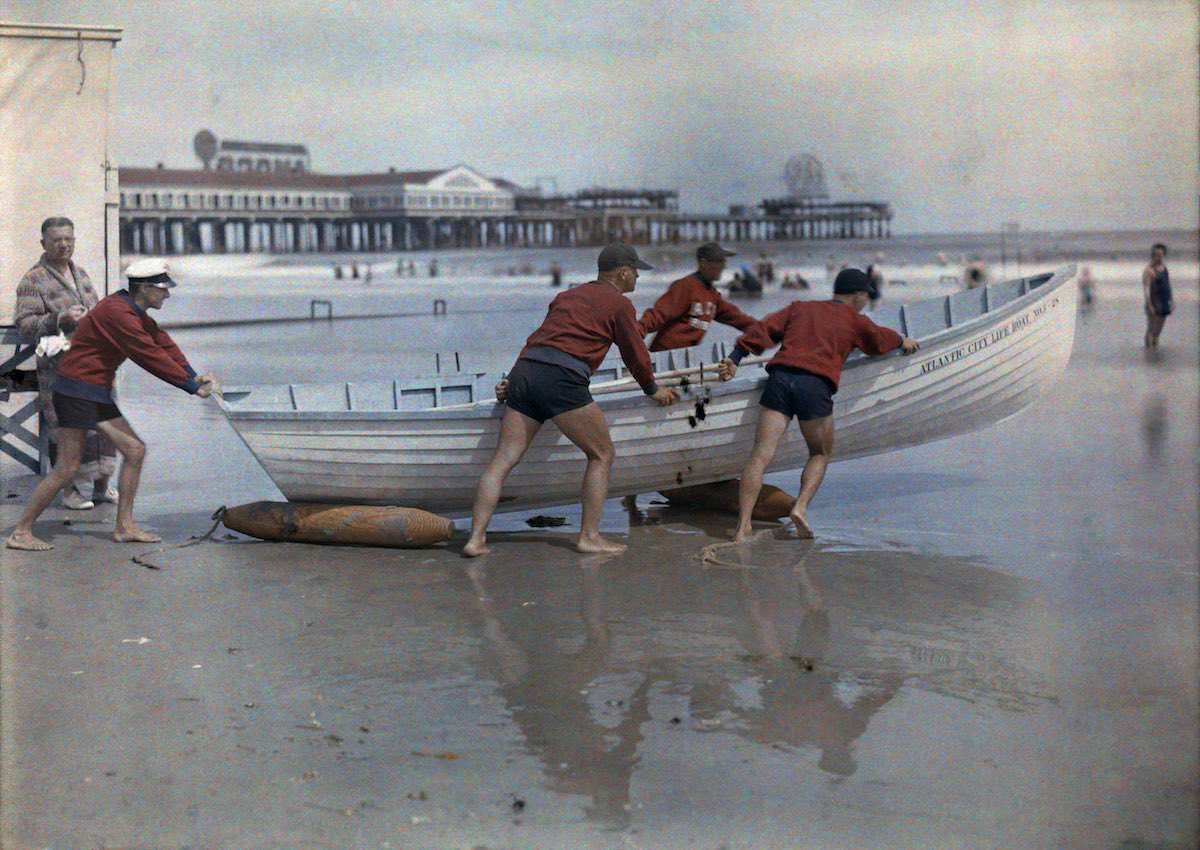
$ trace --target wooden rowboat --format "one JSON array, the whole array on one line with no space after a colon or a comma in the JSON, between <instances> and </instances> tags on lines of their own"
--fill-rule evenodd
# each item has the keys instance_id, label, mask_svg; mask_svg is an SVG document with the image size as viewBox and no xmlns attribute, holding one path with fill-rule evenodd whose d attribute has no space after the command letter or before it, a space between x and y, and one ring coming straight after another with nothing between
<instances>
[{"instance_id":1,"label":"wooden rowboat","mask_svg":"<svg viewBox=\"0 0 1200 850\"><path fill-rule=\"evenodd\" d=\"M415 381L228 388L218 403L237 432L288 500L334 503L408 505L453 516L468 515L478 479L497 443L502 406L494 401L495 374L456 373ZM1067 366L1073 346L1076 306L1075 267L1067 266L1056 271L878 311L870 318L920 340L923 348L914 355L853 356L846 365L835 401L838 461L895 450L979 430L1020 412L1051 387ZM611 497L730 479L738 475L753 443L766 358L746 358L735 380L721 384L714 373L720 351L691 349L652 354L661 383L681 383L684 402L664 409L647 401L617 359L607 360L593 379L592 391L607 418L618 453L609 484ZM577 500L584 457L555 427L544 427L505 485L500 509L522 509L568 503ZM769 471L799 468L807 457L798 429L788 429Z\"/></svg>"}]
</instances>

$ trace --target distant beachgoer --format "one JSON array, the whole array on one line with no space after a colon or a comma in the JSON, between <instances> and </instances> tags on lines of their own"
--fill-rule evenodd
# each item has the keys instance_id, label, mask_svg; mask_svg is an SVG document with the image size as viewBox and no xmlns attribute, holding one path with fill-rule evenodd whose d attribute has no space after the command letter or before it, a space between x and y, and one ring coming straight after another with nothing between
<instances>
[{"instance_id":1,"label":"distant beachgoer","mask_svg":"<svg viewBox=\"0 0 1200 850\"><path fill-rule=\"evenodd\" d=\"M404 274L404 261L398 258L396 266L396 273L397 277L402 277Z\"/></svg>"},{"instance_id":2,"label":"distant beachgoer","mask_svg":"<svg viewBox=\"0 0 1200 850\"><path fill-rule=\"evenodd\" d=\"M359 278L359 269L356 261L352 261L351 270L351 276L354 280Z\"/></svg>"},{"instance_id":3,"label":"distant beachgoer","mask_svg":"<svg viewBox=\"0 0 1200 850\"><path fill-rule=\"evenodd\" d=\"M343 271L341 265L334 262L333 266L333 270L334 278L339 280L343 278Z\"/></svg>"},{"instance_id":4,"label":"distant beachgoer","mask_svg":"<svg viewBox=\"0 0 1200 850\"><path fill-rule=\"evenodd\" d=\"M1173 310L1173 302L1168 269L1165 264L1167 246L1162 243L1155 243L1152 247L1151 261L1143 271L1144 308L1147 318L1147 328L1144 338L1144 345L1148 348L1156 348L1167 317Z\"/></svg>"},{"instance_id":5,"label":"distant beachgoer","mask_svg":"<svg viewBox=\"0 0 1200 850\"><path fill-rule=\"evenodd\" d=\"M99 297L85 270L72 261L75 245L73 222L64 217L51 217L41 224L43 254L37 264L24 275L17 287L13 322L23 342L39 346L36 358L38 382L38 405L49 434L51 460L57 458L59 425L50 389L57 375L57 368L67 349L60 340L69 339L85 313L97 305ZM75 510L90 510L98 502L117 502L118 492L109 484L116 467L116 447L108 438L93 429L87 432L79 470L71 484L63 489L63 506Z\"/></svg>"},{"instance_id":6,"label":"distant beachgoer","mask_svg":"<svg viewBox=\"0 0 1200 850\"><path fill-rule=\"evenodd\" d=\"M884 276L880 264L883 256L876 254L876 261L867 266L866 273L871 282L873 287L869 293L869 310L874 311L882 296L882 292L884 283Z\"/></svg>"},{"instance_id":7,"label":"distant beachgoer","mask_svg":"<svg viewBox=\"0 0 1200 850\"><path fill-rule=\"evenodd\" d=\"M966 284L968 289L974 289L986 285L987 281L986 267L980 258L976 257L970 260L967 265L965 271L965 276Z\"/></svg>"},{"instance_id":8,"label":"distant beachgoer","mask_svg":"<svg viewBox=\"0 0 1200 850\"><path fill-rule=\"evenodd\" d=\"M737 255L723 248L717 242L709 242L697 248L697 271L671 283L667 291L655 301L654 305L644 312L639 321L644 335L656 333L649 350L656 351L684 348L700 344L713 321L745 331L757 320L725 299L717 287L726 266L726 258Z\"/></svg>"},{"instance_id":9,"label":"distant beachgoer","mask_svg":"<svg viewBox=\"0 0 1200 850\"><path fill-rule=\"evenodd\" d=\"M650 269L631 246L613 242L599 253L597 280L563 291L552 300L543 324L530 336L506 379L496 386L496 396L507 405L500 427L499 444L479 482L473 507L470 537L462 553L471 558L488 552L485 532L501 496L503 484L546 420L552 420L562 433L585 453L588 460L583 480L581 529L575 545L580 552L621 552L626 547L601 537L599 525L615 451L603 413L588 391L590 378L614 343L644 393L660 405L670 405L680 398L672 388L658 387L632 303L625 296L635 290L639 269Z\"/></svg>"},{"instance_id":10,"label":"distant beachgoer","mask_svg":"<svg viewBox=\"0 0 1200 850\"><path fill-rule=\"evenodd\" d=\"M828 255L826 261L825 268L827 275L827 280L833 280L838 269L838 266L834 255Z\"/></svg>"},{"instance_id":11,"label":"distant beachgoer","mask_svg":"<svg viewBox=\"0 0 1200 850\"><path fill-rule=\"evenodd\" d=\"M412 277L416 275L416 268L415 261L409 260L407 264L407 272L408 276Z\"/></svg>"},{"instance_id":12,"label":"distant beachgoer","mask_svg":"<svg viewBox=\"0 0 1200 850\"><path fill-rule=\"evenodd\" d=\"M365 267L364 279L364 283L369 284L373 281L373 270L371 264L366 264Z\"/></svg>"},{"instance_id":13,"label":"distant beachgoer","mask_svg":"<svg viewBox=\"0 0 1200 850\"><path fill-rule=\"evenodd\" d=\"M1089 266L1083 266L1080 271L1078 277L1077 282L1080 300L1080 309L1084 312L1089 312L1095 302L1094 285L1094 281Z\"/></svg>"},{"instance_id":14,"label":"distant beachgoer","mask_svg":"<svg viewBox=\"0 0 1200 850\"><path fill-rule=\"evenodd\" d=\"M557 288L561 286L562 282L562 268L559 263L556 261L550 265L551 285L552 287Z\"/></svg>"},{"instance_id":15,"label":"distant beachgoer","mask_svg":"<svg viewBox=\"0 0 1200 850\"><path fill-rule=\"evenodd\" d=\"M430 278L438 277L438 263L436 258L432 258L429 262L428 269L428 274Z\"/></svg>"},{"instance_id":16,"label":"distant beachgoer","mask_svg":"<svg viewBox=\"0 0 1200 850\"><path fill-rule=\"evenodd\" d=\"M26 508L6 542L8 548L37 551L51 550L54 546L33 536L33 524L60 490L69 485L80 466L87 430L99 430L115 444L123 459L120 471L117 514L113 539L119 542L159 542L162 538L135 525L132 513L146 447L116 407L112 389L118 367L128 358L158 378L205 399L218 386L212 374L198 376L178 347L147 313L162 306L176 282L171 279L166 261L151 257L132 263L125 272L130 286L103 299L79 321L51 389L59 425L60 443L55 466L35 489Z\"/></svg>"},{"instance_id":17,"label":"distant beachgoer","mask_svg":"<svg viewBox=\"0 0 1200 850\"><path fill-rule=\"evenodd\" d=\"M871 356L902 348L906 354L918 350L919 344L860 315L868 303L872 282L860 269L841 270L835 281L832 301L796 301L763 319L738 338L731 356L720 362L721 380L730 380L736 373L738 363L748 354L757 354L782 342L779 351L767 366L769 377L761 401L754 447L741 476L738 524L734 539L741 542L750 538L752 513L762 486L762 477L794 415L810 453L801 477L801 488L790 515L800 538L813 537L807 518L807 510L823 479L834 443L833 399L846 357L856 348Z\"/></svg>"}]
</instances>

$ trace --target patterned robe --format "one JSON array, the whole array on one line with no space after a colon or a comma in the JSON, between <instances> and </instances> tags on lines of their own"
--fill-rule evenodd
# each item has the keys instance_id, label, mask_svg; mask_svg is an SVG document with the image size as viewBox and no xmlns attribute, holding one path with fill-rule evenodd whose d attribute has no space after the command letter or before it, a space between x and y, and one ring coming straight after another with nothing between
<instances>
[{"instance_id":1,"label":"patterned robe","mask_svg":"<svg viewBox=\"0 0 1200 850\"><path fill-rule=\"evenodd\" d=\"M42 336L56 336L60 328L58 314L77 304L89 310L98 303L99 297L86 272L72 261L70 265L70 280L51 267L44 253L38 263L24 275L17 287L14 323L23 341L34 345ZM91 497L90 483L97 478L111 476L116 468L116 452L114 444L101 434L89 430L79 472L75 478L76 488L87 498ZM64 355L60 354L54 358L36 357L41 411L48 426L51 440L57 442L58 421L52 403L51 385L55 378L57 361ZM75 322L64 318L61 329L69 338L74 330Z\"/></svg>"}]
</instances>

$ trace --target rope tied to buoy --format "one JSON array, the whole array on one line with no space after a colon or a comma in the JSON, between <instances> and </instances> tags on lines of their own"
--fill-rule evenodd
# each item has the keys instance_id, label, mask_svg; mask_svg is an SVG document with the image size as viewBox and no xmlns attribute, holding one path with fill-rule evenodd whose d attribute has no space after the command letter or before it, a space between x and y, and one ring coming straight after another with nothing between
<instances>
[{"instance_id":1,"label":"rope tied to buoy","mask_svg":"<svg viewBox=\"0 0 1200 850\"><path fill-rule=\"evenodd\" d=\"M162 567L144 559L149 556L164 553L168 551L186 548L210 540L218 527L223 523L227 507L223 505L216 509L211 516L213 524L207 532L199 537L193 536L185 543L164 546L135 555L131 559L134 563L152 570L161 571Z\"/></svg>"}]
</instances>

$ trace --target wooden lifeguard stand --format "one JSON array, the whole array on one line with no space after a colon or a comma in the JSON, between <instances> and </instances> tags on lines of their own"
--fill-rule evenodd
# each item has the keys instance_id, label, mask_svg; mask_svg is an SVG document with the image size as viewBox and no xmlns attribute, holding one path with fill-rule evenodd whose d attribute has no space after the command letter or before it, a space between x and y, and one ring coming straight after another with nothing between
<instances>
[{"instance_id":1,"label":"wooden lifeguard stand","mask_svg":"<svg viewBox=\"0 0 1200 850\"><path fill-rule=\"evenodd\" d=\"M16 288L23 274L39 260L40 223L50 216L66 216L74 222L77 245L74 260L87 271L98 291L107 295L119 276L119 195L116 166L110 155L111 98L110 93L112 54L123 32L116 27L0 22L0 51L6 58L0 65L0 91L6 92L4 107L0 112L0 198L4 198L0 226L0 474L1 478L13 473L14 464L37 473L46 471L48 441L38 413L36 373L33 369L33 345L22 343L13 322Z\"/></svg>"}]
</instances>

